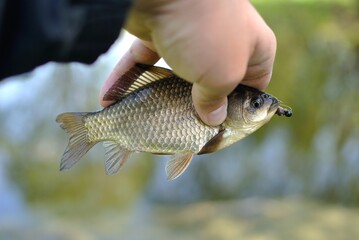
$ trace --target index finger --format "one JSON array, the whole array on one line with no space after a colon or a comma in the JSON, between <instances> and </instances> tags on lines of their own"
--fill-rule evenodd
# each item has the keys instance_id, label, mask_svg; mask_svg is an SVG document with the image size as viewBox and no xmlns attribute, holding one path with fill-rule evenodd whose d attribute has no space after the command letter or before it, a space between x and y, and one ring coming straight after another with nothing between
<instances>
[{"instance_id":1,"label":"index finger","mask_svg":"<svg viewBox=\"0 0 359 240\"><path fill-rule=\"evenodd\" d=\"M227 97L236 87L242 78L244 73L240 72L236 72L239 74L236 76L230 76L226 77L222 75L222 78L216 73L209 73L206 77L194 82L192 89L192 97L194 106L198 114L204 123L208 125L215 126L219 125L225 120L227 113Z\"/></svg>"}]
</instances>

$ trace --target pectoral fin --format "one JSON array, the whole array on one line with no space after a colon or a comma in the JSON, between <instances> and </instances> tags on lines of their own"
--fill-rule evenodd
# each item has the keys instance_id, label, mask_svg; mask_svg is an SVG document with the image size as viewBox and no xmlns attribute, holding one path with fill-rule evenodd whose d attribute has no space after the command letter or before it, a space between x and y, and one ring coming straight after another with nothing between
<instances>
[{"instance_id":1,"label":"pectoral fin","mask_svg":"<svg viewBox=\"0 0 359 240\"><path fill-rule=\"evenodd\" d=\"M105 148L105 164L106 174L108 175L112 175L118 172L120 169L125 163L129 157L132 152L131 151L124 148L122 146L115 142L109 141L107 141L103 143L103 144Z\"/></svg>"},{"instance_id":2,"label":"pectoral fin","mask_svg":"<svg viewBox=\"0 0 359 240\"><path fill-rule=\"evenodd\" d=\"M192 159L193 155L194 154L190 152L187 152L183 153L178 153L176 154L167 162L165 170L166 170L167 178L169 180L173 180L180 176L186 169L189 165Z\"/></svg>"},{"instance_id":3,"label":"pectoral fin","mask_svg":"<svg viewBox=\"0 0 359 240\"><path fill-rule=\"evenodd\" d=\"M220 146L223 140L223 134L225 133L225 129L223 128L222 130L221 128L217 135L215 135L212 139L208 141L205 145L200 151L198 154L198 155L202 154L211 153L216 151L220 149Z\"/></svg>"}]
</instances>

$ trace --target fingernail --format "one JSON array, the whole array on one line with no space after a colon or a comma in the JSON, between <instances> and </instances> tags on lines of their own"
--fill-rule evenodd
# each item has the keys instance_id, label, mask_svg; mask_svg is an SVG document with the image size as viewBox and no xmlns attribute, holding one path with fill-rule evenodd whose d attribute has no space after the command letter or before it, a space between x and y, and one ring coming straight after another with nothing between
<instances>
[{"instance_id":1,"label":"fingernail","mask_svg":"<svg viewBox=\"0 0 359 240\"><path fill-rule=\"evenodd\" d=\"M223 123L226 117L227 113L227 104L224 104L215 110L211 112L207 115L207 124L211 125L212 126L217 126Z\"/></svg>"}]
</instances>

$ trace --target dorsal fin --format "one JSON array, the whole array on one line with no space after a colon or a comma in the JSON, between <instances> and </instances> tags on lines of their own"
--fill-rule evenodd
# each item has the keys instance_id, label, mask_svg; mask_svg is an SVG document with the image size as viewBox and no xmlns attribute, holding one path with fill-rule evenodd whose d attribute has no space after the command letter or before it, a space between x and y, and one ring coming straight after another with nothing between
<instances>
[{"instance_id":1,"label":"dorsal fin","mask_svg":"<svg viewBox=\"0 0 359 240\"><path fill-rule=\"evenodd\" d=\"M104 96L103 100L108 101L116 101L120 100L130 93L143 87L153 82L173 76L175 74L171 70L159 67L149 65L137 64L119 78L114 84L107 92Z\"/></svg>"}]
</instances>

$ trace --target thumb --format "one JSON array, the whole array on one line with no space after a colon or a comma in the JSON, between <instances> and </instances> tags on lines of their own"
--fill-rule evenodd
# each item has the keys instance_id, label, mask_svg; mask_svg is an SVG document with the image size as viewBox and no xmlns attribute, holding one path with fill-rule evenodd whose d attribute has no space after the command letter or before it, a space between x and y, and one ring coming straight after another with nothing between
<instances>
[{"instance_id":1,"label":"thumb","mask_svg":"<svg viewBox=\"0 0 359 240\"><path fill-rule=\"evenodd\" d=\"M194 106L199 116L204 123L211 126L217 126L224 122L227 115L227 95L221 96L222 95L216 96L218 94L212 94L204 88L198 84L194 83L192 89L192 97Z\"/></svg>"}]
</instances>

